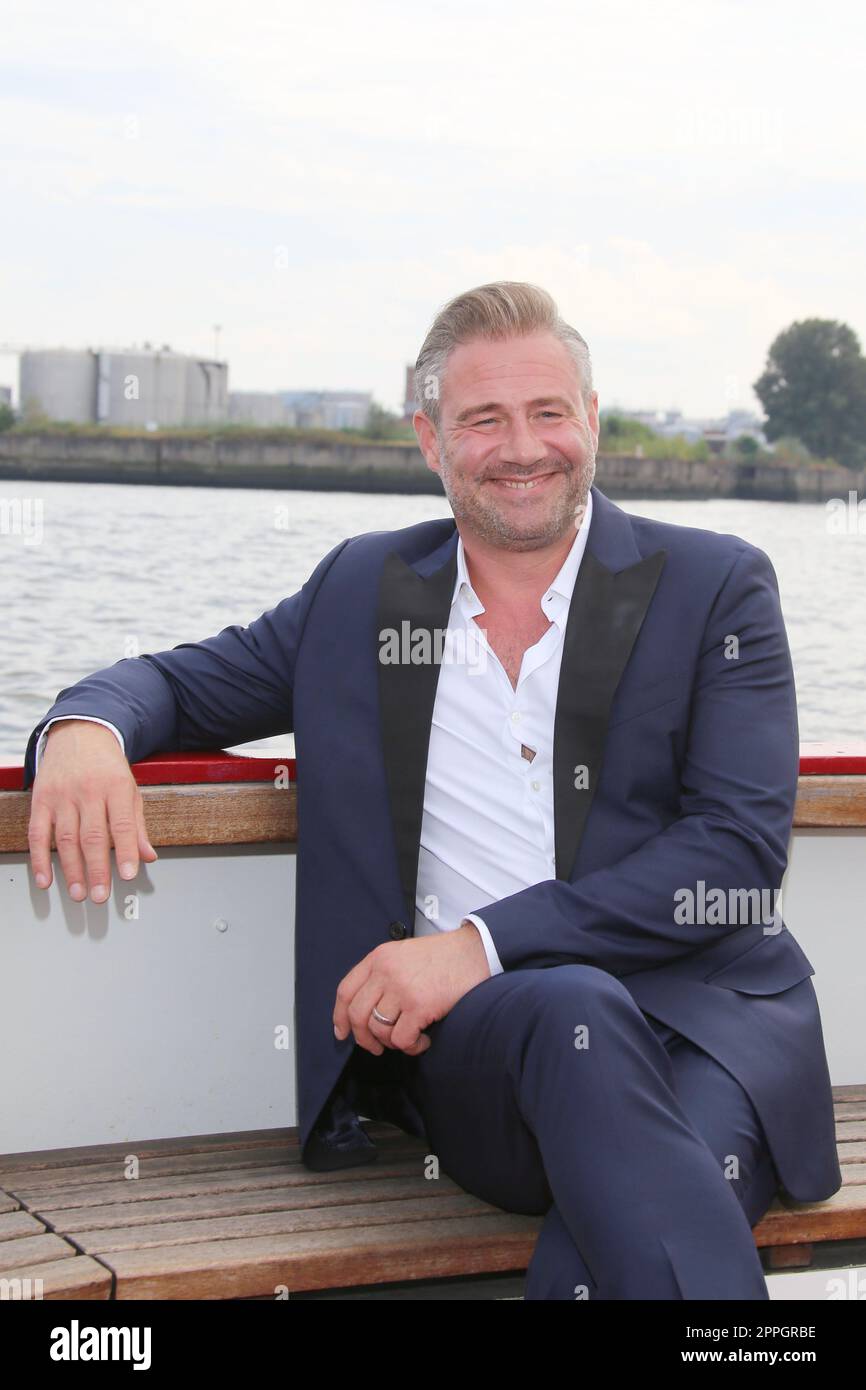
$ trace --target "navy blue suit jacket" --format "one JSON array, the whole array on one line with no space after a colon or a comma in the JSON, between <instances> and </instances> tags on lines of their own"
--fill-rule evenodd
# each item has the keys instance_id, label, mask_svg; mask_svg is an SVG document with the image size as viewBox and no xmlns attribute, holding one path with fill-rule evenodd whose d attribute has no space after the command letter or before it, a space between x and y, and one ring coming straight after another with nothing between
<instances>
[{"instance_id":1,"label":"navy blue suit jacket","mask_svg":"<svg viewBox=\"0 0 866 1390\"><path fill-rule=\"evenodd\" d=\"M779 917L769 931L758 916L682 922L683 891L720 890L730 904L737 890L756 890L771 901L786 868L798 772L798 731L794 681L775 574L766 553L737 537L630 516L594 487L590 532L568 615L554 728L555 876L490 905L465 904L482 913L505 970L587 962L620 978L638 1005L709 1052L743 1084L759 1113L783 1187L795 1200L822 1200L841 1186L829 1075L810 961ZM32 782L36 739L47 718L78 713L105 717L122 730L130 763L161 750L213 749L295 730L299 813L296 933L296 1009L299 1127L305 1164L316 1169L359 1165L377 1154L357 1116L388 1119L420 1135L424 1127L402 1084L409 1058L390 1049L379 1058L333 1035L332 1014L338 981L378 943L412 934L427 750L439 667L379 661L379 633L408 621L412 630L446 628L456 572L457 527L452 518L347 538L325 556L302 588L245 627L232 625L209 639L118 662L63 690L30 736L25 760L25 788Z\"/></svg>"}]
</instances>

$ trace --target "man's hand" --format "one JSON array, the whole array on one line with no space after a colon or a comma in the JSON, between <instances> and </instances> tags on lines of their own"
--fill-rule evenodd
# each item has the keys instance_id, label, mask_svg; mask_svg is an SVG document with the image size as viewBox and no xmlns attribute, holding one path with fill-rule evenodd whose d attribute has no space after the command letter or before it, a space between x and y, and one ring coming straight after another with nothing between
<instances>
[{"instance_id":1,"label":"man's hand","mask_svg":"<svg viewBox=\"0 0 866 1390\"><path fill-rule=\"evenodd\" d=\"M140 791L114 733L101 724L70 718L51 726L33 786L28 836L36 886L47 889L53 881L50 850L52 828L70 896L77 902L87 898L88 886L93 902L105 902L110 890L110 843L114 844L120 877L131 880L138 873L139 861L152 862L158 857L148 838Z\"/></svg>"},{"instance_id":2,"label":"man's hand","mask_svg":"<svg viewBox=\"0 0 866 1390\"><path fill-rule=\"evenodd\" d=\"M335 1035L342 1040L351 1030L360 1046L379 1056L386 1046L415 1056L427 1050L431 1039L421 1030L446 1015L464 994L491 975L480 934L470 921L455 930L383 944L373 950L345 976L338 987L333 1018ZM390 1027L371 1017L374 1006L386 1017L397 1021Z\"/></svg>"}]
</instances>

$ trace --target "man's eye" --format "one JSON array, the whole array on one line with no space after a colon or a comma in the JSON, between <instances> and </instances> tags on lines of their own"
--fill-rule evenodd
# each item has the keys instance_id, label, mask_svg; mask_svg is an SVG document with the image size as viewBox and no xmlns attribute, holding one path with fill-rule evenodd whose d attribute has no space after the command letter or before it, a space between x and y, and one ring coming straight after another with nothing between
<instances>
[{"instance_id":1,"label":"man's eye","mask_svg":"<svg viewBox=\"0 0 866 1390\"><path fill-rule=\"evenodd\" d=\"M484 425L486 424L495 423L495 419L492 417L489 418L480 420L475 422L477 426L478 425Z\"/></svg>"},{"instance_id":2,"label":"man's eye","mask_svg":"<svg viewBox=\"0 0 866 1390\"><path fill-rule=\"evenodd\" d=\"M560 412L548 411L543 411L542 414L550 418L561 418Z\"/></svg>"}]
</instances>

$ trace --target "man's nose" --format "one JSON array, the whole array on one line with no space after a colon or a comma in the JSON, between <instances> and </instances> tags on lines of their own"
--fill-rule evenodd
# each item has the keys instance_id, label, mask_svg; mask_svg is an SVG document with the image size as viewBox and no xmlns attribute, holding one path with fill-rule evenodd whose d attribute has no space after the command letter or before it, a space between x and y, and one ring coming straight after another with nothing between
<instances>
[{"instance_id":1,"label":"man's nose","mask_svg":"<svg viewBox=\"0 0 866 1390\"><path fill-rule=\"evenodd\" d=\"M546 455L546 448L536 435L530 423L524 419L514 419L511 423L501 449L501 457L503 462L518 464L525 467L530 466L544 459Z\"/></svg>"}]
</instances>

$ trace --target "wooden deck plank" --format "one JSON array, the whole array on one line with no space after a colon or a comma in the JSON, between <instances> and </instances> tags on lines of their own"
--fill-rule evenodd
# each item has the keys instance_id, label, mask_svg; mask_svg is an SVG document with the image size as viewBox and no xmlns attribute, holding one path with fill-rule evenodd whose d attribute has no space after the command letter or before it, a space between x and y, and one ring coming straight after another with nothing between
<instances>
[{"instance_id":1,"label":"wooden deck plank","mask_svg":"<svg viewBox=\"0 0 866 1390\"><path fill-rule=\"evenodd\" d=\"M116 1298L216 1299L273 1295L280 1285L294 1291L524 1269L531 1256L543 1218L494 1212L487 1216L459 1217L356 1229L348 1240L346 1231L332 1229L287 1235L204 1242L183 1246L161 1246L108 1253L100 1257L116 1274Z\"/></svg>"}]
</instances>

